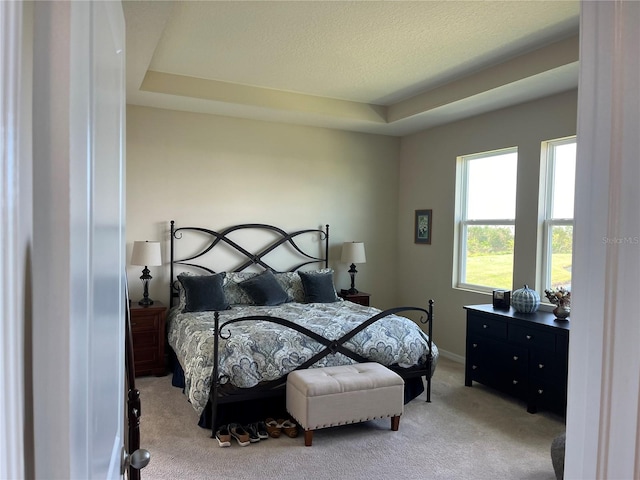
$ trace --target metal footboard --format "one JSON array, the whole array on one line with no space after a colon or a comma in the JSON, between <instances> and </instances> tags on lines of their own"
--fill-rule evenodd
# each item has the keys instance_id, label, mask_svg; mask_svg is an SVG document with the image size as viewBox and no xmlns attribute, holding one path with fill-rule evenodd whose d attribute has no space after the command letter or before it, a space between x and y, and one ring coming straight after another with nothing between
<instances>
[{"instance_id":1,"label":"metal footboard","mask_svg":"<svg viewBox=\"0 0 640 480\"><path fill-rule=\"evenodd\" d=\"M410 368L404 368L397 366L387 367L397 373L405 379L425 376L427 387L426 396L427 402L431 402L431 376L433 364L433 347L432 336L433 310L434 300L429 300L427 309L416 307L396 307L381 312L363 322L355 328L337 339L328 339L305 327L286 319L263 315L248 316L233 319L220 323L220 317L218 312L214 312L214 354L210 396L212 438L215 434L218 425L217 414L219 404L267 398L283 394L286 385L287 375L250 388L224 388L224 381L229 379L224 375L219 374L219 340L229 338L232 334L232 324L243 322L268 321L294 330L310 338L324 346L322 350L294 369L298 370L310 367L326 356L340 353L359 363L371 361L343 345L349 340L372 324L390 315L412 312L420 314L419 322L426 326L427 334L428 353L424 363Z\"/></svg>"}]
</instances>

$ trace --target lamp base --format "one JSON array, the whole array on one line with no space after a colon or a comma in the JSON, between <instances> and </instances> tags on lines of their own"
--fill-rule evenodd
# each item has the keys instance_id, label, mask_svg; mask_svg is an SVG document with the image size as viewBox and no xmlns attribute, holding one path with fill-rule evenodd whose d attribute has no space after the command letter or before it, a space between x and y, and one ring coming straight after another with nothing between
<instances>
[{"instance_id":1,"label":"lamp base","mask_svg":"<svg viewBox=\"0 0 640 480\"><path fill-rule=\"evenodd\" d=\"M359 293L357 289L355 287L355 276L357 273L356 267L354 263L352 263L348 272L350 276L351 280L351 287L348 291L348 294L352 294L351 295Z\"/></svg>"},{"instance_id":2,"label":"lamp base","mask_svg":"<svg viewBox=\"0 0 640 480\"><path fill-rule=\"evenodd\" d=\"M137 303L141 306L150 306L154 304L153 300L147 297L146 297L142 299Z\"/></svg>"},{"instance_id":3,"label":"lamp base","mask_svg":"<svg viewBox=\"0 0 640 480\"><path fill-rule=\"evenodd\" d=\"M359 290L355 289L356 288L352 288L350 289L341 289L340 293L343 295L354 295L360 293Z\"/></svg>"}]
</instances>

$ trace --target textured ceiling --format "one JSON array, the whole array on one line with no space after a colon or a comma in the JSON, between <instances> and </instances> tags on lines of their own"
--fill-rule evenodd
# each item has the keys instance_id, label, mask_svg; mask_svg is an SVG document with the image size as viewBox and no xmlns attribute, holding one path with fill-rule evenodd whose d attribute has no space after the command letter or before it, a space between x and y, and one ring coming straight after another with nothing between
<instances>
[{"instance_id":1,"label":"textured ceiling","mask_svg":"<svg viewBox=\"0 0 640 480\"><path fill-rule=\"evenodd\" d=\"M271 1L123 2L127 29L127 94L129 103L217 114L398 135L405 134L437 124L577 87L579 2L575 1L511 1L355 1Z\"/></svg>"}]
</instances>

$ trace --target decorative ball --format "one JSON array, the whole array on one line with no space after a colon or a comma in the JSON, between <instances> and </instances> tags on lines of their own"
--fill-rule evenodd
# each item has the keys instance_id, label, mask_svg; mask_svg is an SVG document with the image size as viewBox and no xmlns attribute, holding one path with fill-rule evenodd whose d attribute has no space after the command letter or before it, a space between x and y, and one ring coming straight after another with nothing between
<instances>
[{"instance_id":1,"label":"decorative ball","mask_svg":"<svg viewBox=\"0 0 640 480\"><path fill-rule=\"evenodd\" d=\"M540 297L537 291L529 288L528 285L524 285L524 287L513 292L511 298L511 304L516 311L522 313L533 313L538 310L540 303Z\"/></svg>"}]
</instances>

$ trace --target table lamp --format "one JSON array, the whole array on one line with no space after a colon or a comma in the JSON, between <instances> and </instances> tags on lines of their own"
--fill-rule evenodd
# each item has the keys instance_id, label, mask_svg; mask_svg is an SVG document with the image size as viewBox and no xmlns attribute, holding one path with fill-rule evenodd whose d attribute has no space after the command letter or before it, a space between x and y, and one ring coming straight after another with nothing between
<instances>
[{"instance_id":1,"label":"table lamp","mask_svg":"<svg viewBox=\"0 0 640 480\"><path fill-rule=\"evenodd\" d=\"M343 244L341 260L344 263L351 263L350 268L348 272L351 278L351 287L348 291L349 294L355 294L359 292L355 287L355 276L357 272L355 265L357 263L366 263L365 248L363 242L346 242Z\"/></svg>"},{"instance_id":2,"label":"table lamp","mask_svg":"<svg viewBox=\"0 0 640 480\"><path fill-rule=\"evenodd\" d=\"M133 247L130 263L133 265L144 266L141 277L140 278L143 284L144 289L143 298L137 303L142 306L149 306L153 304L153 300L149 298L148 289L149 282L152 278L148 266L158 266L162 265L161 256L160 242L152 241L135 241Z\"/></svg>"}]
</instances>

